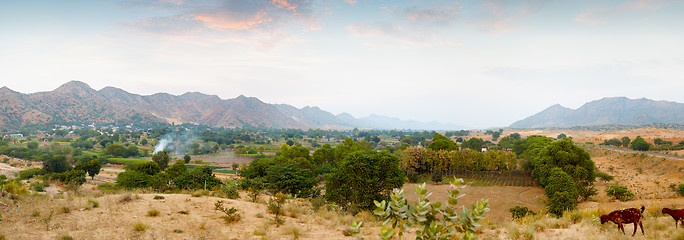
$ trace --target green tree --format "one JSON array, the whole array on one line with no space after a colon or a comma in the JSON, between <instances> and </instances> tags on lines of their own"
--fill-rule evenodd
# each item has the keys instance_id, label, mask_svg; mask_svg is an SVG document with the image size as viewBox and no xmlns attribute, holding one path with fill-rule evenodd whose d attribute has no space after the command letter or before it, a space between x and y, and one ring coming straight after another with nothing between
<instances>
[{"instance_id":1,"label":"green tree","mask_svg":"<svg viewBox=\"0 0 684 240\"><path fill-rule=\"evenodd\" d=\"M540 151L535 163L532 174L542 186L548 185L549 177L552 169L557 167L572 177L574 183L578 185L584 185L589 186L595 181L595 165L590 156L584 149L574 144L570 138L565 138L552 143Z\"/></svg>"},{"instance_id":2,"label":"green tree","mask_svg":"<svg viewBox=\"0 0 684 240\"><path fill-rule=\"evenodd\" d=\"M37 149L39 145L38 142L32 141L27 143L27 148L30 149Z\"/></svg>"},{"instance_id":3,"label":"green tree","mask_svg":"<svg viewBox=\"0 0 684 240\"><path fill-rule=\"evenodd\" d=\"M656 138L655 140L654 138L654 144L657 145L662 145L664 141L664 140L660 138Z\"/></svg>"},{"instance_id":4,"label":"green tree","mask_svg":"<svg viewBox=\"0 0 684 240\"><path fill-rule=\"evenodd\" d=\"M450 139L438 133L435 133L432 139L432 142L426 147L435 151L442 150L457 150L459 149L457 144Z\"/></svg>"},{"instance_id":5,"label":"green tree","mask_svg":"<svg viewBox=\"0 0 684 240\"><path fill-rule=\"evenodd\" d=\"M119 157L126 157L126 153L127 149L123 146L119 144L117 144L111 143L113 144L109 144L105 147L104 154Z\"/></svg>"},{"instance_id":6,"label":"green tree","mask_svg":"<svg viewBox=\"0 0 684 240\"><path fill-rule=\"evenodd\" d=\"M52 172L60 173L68 171L70 167L68 163L67 164L66 156L62 155L54 155L47 157L44 163L43 168L47 173L54 173Z\"/></svg>"},{"instance_id":7,"label":"green tree","mask_svg":"<svg viewBox=\"0 0 684 240\"><path fill-rule=\"evenodd\" d=\"M647 151L650 149L651 145L645 141L642 137L638 136L631 142L631 148L632 150L643 151Z\"/></svg>"},{"instance_id":8,"label":"green tree","mask_svg":"<svg viewBox=\"0 0 684 240\"><path fill-rule=\"evenodd\" d=\"M622 144L622 146L626 148L630 146L630 142L631 142L630 138L625 136L626 137L621 138Z\"/></svg>"},{"instance_id":9,"label":"green tree","mask_svg":"<svg viewBox=\"0 0 684 240\"><path fill-rule=\"evenodd\" d=\"M308 197L313 193L312 190L317 182L313 173L309 170L300 168L292 164L287 164L283 165L275 165L268 168L266 177L268 188L275 192L280 192L303 197Z\"/></svg>"},{"instance_id":10,"label":"green tree","mask_svg":"<svg viewBox=\"0 0 684 240\"><path fill-rule=\"evenodd\" d=\"M331 144L324 144L323 146L315 151L314 152L312 158L314 164L318 166L324 164L334 164L334 157L335 159L334 149L329 145Z\"/></svg>"},{"instance_id":11,"label":"green tree","mask_svg":"<svg viewBox=\"0 0 684 240\"><path fill-rule=\"evenodd\" d=\"M189 154L185 154L183 158L185 163L187 164L188 163L191 161L191 156Z\"/></svg>"},{"instance_id":12,"label":"green tree","mask_svg":"<svg viewBox=\"0 0 684 240\"><path fill-rule=\"evenodd\" d=\"M557 216L562 216L563 212L567 210L571 210L577 208L577 200L579 196L578 191L571 176L566 173L558 167L555 167L550 170L550 174L548 179L548 183L545 189L545 193L548 198L548 212Z\"/></svg>"},{"instance_id":13,"label":"green tree","mask_svg":"<svg viewBox=\"0 0 684 240\"><path fill-rule=\"evenodd\" d=\"M483 139L477 138L470 138L470 139L465 141L461 144L461 148L463 149L468 148L481 153L484 142Z\"/></svg>"},{"instance_id":14,"label":"green tree","mask_svg":"<svg viewBox=\"0 0 684 240\"><path fill-rule=\"evenodd\" d=\"M91 179L94 179L94 176L98 174L99 174L100 171L102 166L100 163L101 162L97 159L91 159L86 165L84 170L86 171L89 176L91 176Z\"/></svg>"},{"instance_id":15,"label":"green tree","mask_svg":"<svg viewBox=\"0 0 684 240\"><path fill-rule=\"evenodd\" d=\"M172 179L183 175L187 173L187 168L184 162L179 160L180 161L176 161L175 163L165 170L165 173Z\"/></svg>"},{"instance_id":16,"label":"green tree","mask_svg":"<svg viewBox=\"0 0 684 240\"><path fill-rule=\"evenodd\" d=\"M144 146L148 144L148 140L145 138L143 138L140 143L143 147Z\"/></svg>"},{"instance_id":17,"label":"green tree","mask_svg":"<svg viewBox=\"0 0 684 240\"><path fill-rule=\"evenodd\" d=\"M169 154L167 150L164 150L152 155L152 159L155 163L156 162L161 170L165 170L168 166L169 161L170 159Z\"/></svg>"},{"instance_id":18,"label":"green tree","mask_svg":"<svg viewBox=\"0 0 684 240\"><path fill-rule=\"evenodd\" d=\"M143 188L148 186L150 182L151 177L152 176L136 170L128 170L118 174L116 180L116 184L121 187L128 189L139 188Z\"/></svg>"},{"instance_id":19,"label":"green tree","mask_svg":"<svg viewBox=\"0 0 684 240\"><path fill-rule=\"evenodd\" d=\"M404 182L404 177L403 173L399 167L399 158L387 151L369 153L362 151L356 151L346 156L340 163L338 168L327 177L325 186L327 199L337 203L342 206L348 206L357 207L363 209L372 209L374 200L386 200L391 190L395 188L400 188Z\"/></svg>"},{"instance_id":20,"label":"green tree","mask_svg":"<svg viewBox=\"0 0 684 240\"><path fill-rule=\"evenodd\" d=\"M568 137L567 136L565 133L562 133L558 135L556 139L561 140Z\"/></svg>"}]
</instances>

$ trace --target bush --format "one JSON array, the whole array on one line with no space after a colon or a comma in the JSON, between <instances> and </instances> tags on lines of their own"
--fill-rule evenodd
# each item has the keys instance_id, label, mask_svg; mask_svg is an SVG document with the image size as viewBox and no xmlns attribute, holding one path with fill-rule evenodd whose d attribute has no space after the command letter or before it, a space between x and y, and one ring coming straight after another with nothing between
<instances>
[{"instance_id":1,"label":"bush","mask_svg":"<svg viewBox=\"0 0 684 240\"><path fill-rule=\"evenodd\" d=\"M511 209L510 207L509 212L511 212L513 220L514 219L519 219L529 215L535 215L536 213L530 210L526 207L518 206L512 208Z\"/></svg>"},{"instance_id":2,"label":"bush","mask_svg":"<svg viewBox=\"0 0 684 240\"><path fill-rule=\"evenodd\" d=\"M283 193L305 197L311 196L313 192L313 188L317 182L313 174L310 170L301 168L292 164L287 164L283 165L276 165L272 166L267 169L267 176L266 176L268 188L272 190L272 192L283 192Z\"/></svg>"},{"instance_id":3,"label":"bush","mask_svg":"<svg viewBox=\"0 0 684 240\"><path fill-rule=\"evenodd\" d=\"M46 182L34 182L30 184L30 185L32 189L38 192L44 192L46 187L49 187L50 184Z\"/></svg>"},{"instance_id":4,"label":"bush","mask_svg":"<svg viewBox=\"0 0 684 240\"><path fill-rule=\"evenodd\" d=\"M127 171L119 173L116 180L118 186L128 189L147 187L150 181L151 176L140 171L134 170L127 170Z\"/></svg>"},{"instance_id":5,"label":"bush","mask_svg":"<svg viewBox=\"0 0 684 240\"><path fill-rule=\"evenodd\" d=\"M448 200L443 207L441 202L432 203L426 198L430 195L425 187L425 184L418 186L416 192L419 198L418 201L412 202L410 206L407 204L407 200L403 197L403 190L396 189L391 193L389 202L384 201L380 202L374 201L376 208L373 212L376 215L381 217L384 221L381 231L379 235L381 239L393 239L396 233L400 238L408 229L414 225L419 229L415 231L417 236L416 239L454 239L462 237L464 239L477 239L477 227L482 226L477 222L484 217L484 213L489 211L487 200L483 199L469 208L464 207L461 213L456 206L459 198L463 196L459 194L459 189L464 188L462 180L454 179L451 183L451 188L448 190L449 196ZM361 224L359 223L352 225L356 233Z\"/></svg>"},{"instance_id":6,"label":"bush","mask_svg":"<svg viewBox=\"0 0 684 240\"><path fill-rule=\"evenodd\" d=\"M432 181L436 183L441 183L442 181L442 175L441 171L435 171L432 175Z\"/></svg>"},{"instance_id":7,"label":"bush","mask_svg":"<svg viewBox=\"0 0 684 240\"><path fill-rule=\"evenodd\" d=\"M154 217L159 216L160 212L159 210L155 209L150 209L152 210L148 210L147 215L151 217Z\"/></svg>"},{"instance_id":8,"label":"bush","mask_svg":"<svg viewBox=\"0 0 684 240\"><path fill-rule=\"evenodd\" d=\"M22 179L29 179L35 176L39 175L43 175L45 172L43 169L39 168L30 168L32 169L23 170L19 171L19 178Z\"/></svg>"},{"instance_id":9,"label":"bush","mask_svg":"<svg viewBox=\"0 0 684 240\"><path fill-rule=\"evenodd\" d=\"M165 197L164 196L156 195L152 198L156 200L165 199Z\"/></svg>"},{"instance_id":10,"label":"bush","mask_svg":"<svg viewBox=\"0 0 684 240\"><path fill-rule=\"evenodd\" d=\"M616 185L610 185L606 190L607 196L611 196L615 199L622 201L628 201L634 198L635 195L631 192L630 192L626 186Z\"/></svg>"},{"instance_id":11,"label":"bush","mask_svg":"<svg viewBox=\"0 0 684 240\"><path fill-rule=\"evenodd\" d=\"M358 151L349 154L341 161L339 167L332 173L327 176L325 187L326 193L325 195L327 199L342 206L357 206L363 209L372 209L374 200L387 200L392 189L401 187L404 183L404 176L402 171L399 166L400 159L397 156L386 151L369 153L362 151Z\"/></svg>"},{"instance_id":12,"label":"bush","mask_svg":"<svg viewBox=\"0 0 684 240\"><path fill-rule=\"evenodd\" d=\"M240 197L238 192L239 186L239 181L240 180L231 178L226 180L222 183L220 188L218 192L219 196L231 199L236 199Z\"/></svg>"},{"instance_id":13,"label":"bush","mask_svg":"<svg viewBox=\"0 0 684 240\"><path fill-rule=\"evenodd\" d=\"M613 176L603 172L596 172L596 177L597 177L603 181L608 182L606 181L611 181L615 178Z\"/></svg>"},{"instance_id":14,"label":"bush","mask_svg":"<svg viewBox=\"0 0 684 240\"><path fill-rule=\"evenodd\" d=\"M223 201L219 200L215 203L215 207L214 210L220 211L227 215L222 217L226 223L230 223L239 221L241 218L240 214L236 214L238 210L233 207L229 209L223 207Z\"/></svg>"},{"instance_id":15,"label":"bush","mask_svg":"<svg viewBox=\"0 0 684 240\"><path fill-rule=\"evenodd\" d=\"M99 206L99 202L97 200L93 199L88 199L88 201L87 201L89 205L90 205L94 208L98 208Z\"/></svg>"},{"instance_id":16,"label":"bush","mask_svg":"<svg viewBox=\"0 0 684 240\"><path fill-rule=\"evenodd\" d=\"M676 187L676 191L679 195L680 196L684 196L684 184L680 184Z\"/></svg>"}]
</instances>

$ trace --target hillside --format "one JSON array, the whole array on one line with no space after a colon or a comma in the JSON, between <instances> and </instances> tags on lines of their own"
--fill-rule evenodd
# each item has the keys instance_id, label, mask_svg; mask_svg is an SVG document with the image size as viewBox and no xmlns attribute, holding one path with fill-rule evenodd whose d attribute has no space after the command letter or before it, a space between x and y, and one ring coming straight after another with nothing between
<instances>
[{"instance_id":1,"label":"hillside","mask_svg":"<svg viewBox=\"0 0 684 240\"><path fill-rule=\"evenodd\" d=\"M639 126L662 123L680 124L684 122L684 104L680 103L664 101L657 101L644 98L638 99L631 99L624 97L612 97L589 102L577 109L570 109L556 104L536 114L511 124L510 127L519 129L528 128L567 128L581 126L616 125Z\"/></svg>"},{"instance_id":2,"label":"hillside","mask_svg":"<svg viewBox=\"0 0 684 240\"><path fill-rule=\"evenodd\" d=\"M93 89L84 82L71 81L52 91L27 94L17 92L5 87L0 88L0 125L19 127L30 125L69 124L129 124L147 126L157 126L165 124L176 124L189 123L228 128L242 127L290 128L307 129L312 128L335 129L367 128L386 129L447 130L461 129L464 127L433 122L427 123L412 121L404 121L394 118L372 115L365 118L357 119L346 113L334 115L317 107L305 107L300 109L286 104L268 104L254 97L241 96L231 99L222 99L215 95L208 95L196 92L189 92L178 96L165 93L158 93L146 96L131 93L115 87L106 87L98 91Z\"/></svg>"}]
</instances>

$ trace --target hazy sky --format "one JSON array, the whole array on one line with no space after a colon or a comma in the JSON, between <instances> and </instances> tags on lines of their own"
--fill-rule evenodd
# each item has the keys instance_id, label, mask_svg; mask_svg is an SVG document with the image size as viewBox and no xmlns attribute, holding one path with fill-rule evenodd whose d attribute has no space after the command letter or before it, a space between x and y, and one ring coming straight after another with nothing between
<instances>
[{"instance_id":1,"label":"hazy sky","mask_svg":"<svg viewBox=\"0 0 684 240\"><path fill-rule=\"evenodd\" d=\"M510 0L474 1L256 0L153 0L108 1L87 0L3 0L0 4L0 84L24 93L52 90L70 80L84 81L97 90L107 86L114 86L137 94L201 92L227 99L243 95L256 97L267 103L285 103L297 107L316 106L335 114L347 112L358 118L373 113L408 120L448 122L473 128L506 126L555 104L576 108L589 101L615 96L684 102L684 1L650 0L613 1L516 1Z\"/></svg>"}]
</instances>

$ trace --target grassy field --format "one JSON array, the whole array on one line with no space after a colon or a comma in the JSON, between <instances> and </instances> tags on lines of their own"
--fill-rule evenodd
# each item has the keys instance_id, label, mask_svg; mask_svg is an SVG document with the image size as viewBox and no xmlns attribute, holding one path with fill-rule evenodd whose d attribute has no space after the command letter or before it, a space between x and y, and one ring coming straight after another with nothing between
<instances>
[{"instance_id":1,"label":"grassy field","mask_svg":"<svg viewBox=\"0 0 684 240\"><path fill-rule=\"evenodd\" d=\"M137 164L144 163L150 161L150 160L145 159L141 159L123 158L108 158L107 160L110 162L125 164L129 165L132 164Z\"/></svg>"}]
</instances>

